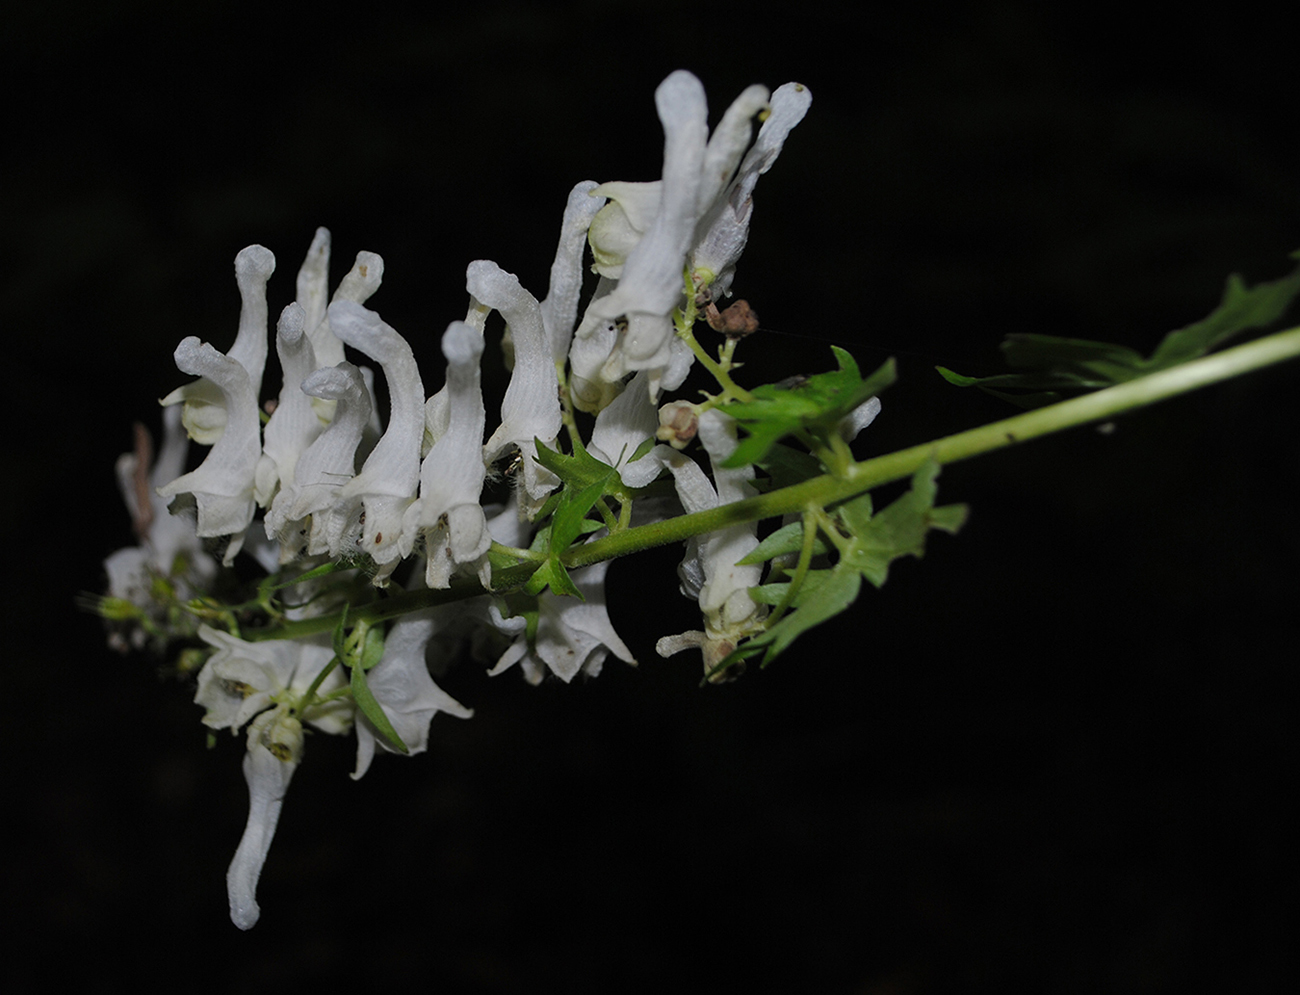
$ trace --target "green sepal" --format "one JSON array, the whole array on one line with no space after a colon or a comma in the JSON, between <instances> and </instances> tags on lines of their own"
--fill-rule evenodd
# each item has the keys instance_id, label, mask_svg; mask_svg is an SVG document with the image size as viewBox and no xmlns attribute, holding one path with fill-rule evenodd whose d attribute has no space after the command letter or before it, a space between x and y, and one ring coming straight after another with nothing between
<instances>
[{"instance_id":1,"label":"green sepal","mask_svg":"<svg viewBox=\"0 0 1300 995\"><path fill-rule=\"evenodd\" d=\"M365 676L365 667L355 665L351 670L350 688L356 705L382 735L401 753L409 755L409 748L405 745L369 689Z\"/></svg>"},{"instance_id":2,"label":"green sepal","mask_svg":"<svg viewBox=\"0 0 1300 995\"><path fill-rule=\"evenodd\" d=\"M854 358L845 350L832 345L832 350L839 364L839 370L813 375L789 387L771 384L758 387L751 391L752 400L728 404L724 410L748 433L722 466L734 468L762 461L777 441L800 431L809 431L819 435L838 430L838 423L857 407L882 391L896 380L895 364L891 358L864 381Z\"/></svg>"},{"instance_id":3,"label":"green sepal","mask_svg":"<svg viewBox=\"0 0 1300 995\"><path fill-rule=\"evenodd\" d=\"M384 644L384 638L381 626L371 626L366 629L363 646L360 654L359 663L362 670L369 671L380 662L383 654Z\"/></svg>"},{"instance_id":4,"label":"green sepal","mask_svg":"<svg viewBox=\"0 0 1300 995\"><path fill-rule=\"evenodd\" d=\"M654 436L650 436L641 442L628 461L628 463L636 462L645 456L655 447L657 440Z\"/></svg>"}]
</instances>

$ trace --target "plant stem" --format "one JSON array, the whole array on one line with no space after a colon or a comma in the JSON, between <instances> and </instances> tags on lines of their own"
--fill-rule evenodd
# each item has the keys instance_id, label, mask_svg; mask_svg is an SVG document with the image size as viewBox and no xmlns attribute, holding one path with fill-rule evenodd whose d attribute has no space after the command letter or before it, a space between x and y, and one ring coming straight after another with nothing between
<instances>
[{"instance_id":1,"label":"plant stem","mask_svg":"<svg viewBox=\"0 0 1300 995\"><path fill-rule=\"evenodd\" d=\"M1098 421L1293 358L1300 357L1300 326L1144 377L960 433L851 465L842 476L825 475L776 491L712 509L638 527L572 549L561 558L567 567L574 568L745 522L800 512L811 505L830 506L879 486L911 476L928 458L944 465L1025 442L1044 435Z\"/></svg>"},{"instance_id":2,"label":"plant stem","mask_svg":"<svg viewBox=\"0 0 1300 995\"><path fill-rule=\"evenodd\" d=\"M1300 356L1299 327L1086 395L848 466L842 473L824 475L762 495L699 512L624 530L567 550L560 559L570 570L738 524L832 506L885 484L907 478L930 458L943 465L1018 444L1041 436L1098 421ZM412 591L349 609L349 620L376 622L435 605L461 600L484 593L474 579L457 579L449 589ZM283 624L249 632L245 639L292 638L333 629L339 620L337 614ZM493 572L493 590L504 592L523 584L538 566L528 563Z\"/></svg>"}]
</instances>

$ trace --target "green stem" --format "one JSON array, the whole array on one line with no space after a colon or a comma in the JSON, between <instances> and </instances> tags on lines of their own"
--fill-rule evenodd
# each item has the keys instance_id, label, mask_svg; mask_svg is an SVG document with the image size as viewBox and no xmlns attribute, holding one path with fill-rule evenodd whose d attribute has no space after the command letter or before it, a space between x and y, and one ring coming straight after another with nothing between
<instances>
[{"instance_id":1,"label":"green stem","mask_svg":"<svg viewBox=\"0 0 1300 995\"><path fill-rule=\"evenodd\" d=\"M911 476L928 458L946 464L1015 445L1044 435L1098 421L1293 358L1300 357L1300 326L1203 358L1083 396L852 465L842 476L825 475L753 498L635 528L571 549L562 559L567 567L574 568L746 522L800 512L810 505L826 506L850 499L873 488Z\"/></svg>"},{"instance_id":2,"label":"green stem","mask_svg":"<svg viewBox=\"0 0 1300 995\"><path fill-rule=\"evenodd\" d=\"M1090 394L851 465L840 474L819 476L796 485L711 509L621 531L569 549L560 557L565 567L573 569L739 524L834 505L885 484L910 477L929 458L945 464L1016 445L1041 436L1098 421L1300 356L1300 331L1298 327ZM349 609L349 620L377 622L420 609L469 598L484 593L475 580L464 577L445 590L416 590ZM246 633L248 639L293 638L334 629L338 622L337 614L288 623ZM523 584L539 566L535 563L526 563L493 572L493 590L504 592Z\"/></svg>"}]
</instances>

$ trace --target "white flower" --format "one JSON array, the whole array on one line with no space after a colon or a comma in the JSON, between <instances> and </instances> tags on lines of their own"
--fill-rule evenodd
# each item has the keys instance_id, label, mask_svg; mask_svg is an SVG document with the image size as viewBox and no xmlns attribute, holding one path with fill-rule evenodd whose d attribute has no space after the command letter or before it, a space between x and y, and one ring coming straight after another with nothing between
<instances>
[{"instance_id":1,"label":"white flower","mask_svg":"<svg viewBox=\"0 0 1300 995\"><path fill-rule=\"evenodd\" d=\"M336 404L333 420L298 458L293 481L277 493L265 521L268 537L278 537L282 544L282 557L290 558L300 552L305 541L309 555L323 554L341 541L341 534L346 523L342 516L336 519L332 510L343 487L355 474L355 455L371 414L371 396L360 370L350 363L343 362L336 366L317 370L304 379L301 386L304 394ZM303 536L307 518L311 519L309 540Z\"/></svg>"},{"instance_id":2,"label":"white flower","mask_svg":"<svg viewBox=\"0 0 1300 995\"><path fill-rule=\"evenodd\" d=\"M563 366L572 338L582 286L583 274L582 261L589 225L607 201L596 192L597 184L589 180L578 183L570 192L562 220L561 233L551 270L548 295L540 306L552 357L558 368Z\"/></svg>"},{"instance_id":3,"label":"white flower","mask_svg":"<svg viewBox=\"0 0 1300 995\"><path fill-rule=\"evenodd\" d=\"M241 929L250 929L261 914L255 896L257 882L271 845L288 784L301 758L303 744L302 719L326 733L341 734L352 728L352 702L338 699L310 706L300 713L299 699L335 655L330 645L287 641L249 642L203 625L199 633L202 639L217 649L200 673L195 701L205 707L204 723L213 728L229 728L234 732L250 719L243 768L251 797L247 825L226 876L232 921ZM318 685L317 694L323 696L344 685L338 669Z\"/></svg>"},{"instance_id":4,"label":"white flower","mask_svg":"<svg viewBox=\"0 0 1300 995\"><path fill-rule=\"evenodd\" d=\"M249 727L243 769L250 796L249 814L245 829L227 872L227 889L232 922L243 931L252 928L260 918L260 907L256 900L256 887L272 841L289 784L301 756L302 738L301 723L281 708L263 712Z\"/></svg>"},{"instance_id":5,"label":"white flower","mask_svg":"<svg viewBox=\"0 0 1300 995\"><path fill-rule=\"evenodd\" d=\"M203 377L219 390L226 415L225 428L200 467L159 488L157 493L165 499L185 495L197 506L197 536L204 537L231 536L223 563L230 565L241 546L254 512L254 477L261 450L257 397L248 373L241 363L192 336L180 342L175 352L175 361L182 372Z\"/></svg>"},{"instance_id":6,"label":"white flower","mask_svg":"<svg viewBox=\"0 0 1300 995\"><path fill-rule=\"evenodd\" d=\"M504 271L494 262L478 259L467 268L467 290L480 305L500 312L511 333L515 356L514 369L501 406L501 423L484 446L484 460L489 463L512 445L517 446L522 456L523 496L520 503L522 512L531 517L541 506L547 495L558 483L558 479L536 461L535 439L552 446L563 422L558 393L558 380L541 310L535 298L524 289L515 275Z\"/></svg>"},{"instance_id":7,"label":"white flower","mask_svg":"<svg viewBox=\"0 0 1300 995\"><path fill-rule=\"evenodd\" d=\"M538 685L548 670L567 683L581 671L591 678L598 675L609 652L633 666L637 663L635 657L613 628L605 603L605 577L609 562L602 562L573 571L571 578L585 600L545 591L538 598L538 621L532 643L522 631L489 672L492 677L503 672L519 661L529 683ZM514 618L503 618L494 607L493 620L501 631L509 632L517 628Z\"/></svg>"},{"instance_id":8,"label":"white flower","mask_svg":"<svg viewBox=\"0 0 1300 995\"><path fill-rule=\"evenodd\" d=\"M334 513L349 522L342 535L350 537L364 507L364 524L360 526L359 550L370 555L381 568L375 583L384 583L399 560L403 516L408 506L415 500L419 481L421 444L424 431L424 393L419 371L408 343L375 313L352 301L337 301L328 308L329 323L339 338L378 362L383 369L391 398L390 418L384 434L367 459L360 473L342 487ZM344 548L331 548L333 556L344 555Z\"/></svg>"},{"instance_id":9,"label":"white flower","mask_svg":"<svg viewBox=\"0 0 1300 995\"><path fill-rule=\"evenodd\" d=\"M455 567L472 564L485 588L490 582L490 568L486 556L491 540L480 499L486 471L483 455L485 412L480 382L480 360L485 346L481 334L464 322L453 322L443 335L442 348L447 364L444 402L438 405L428 404L446 414L447 423L422 463L420 498L407 509L403 524L404 553L409 553L417 533L423 533L426 543L426 585L431 588L447 588Z\"/></svg>"},{"instance_id":10,"label":"white flower","mask_svg":"<svg viewBox=\"0 0 1300 995\"><path fill-rule=\"evenodd\" d=\"M250 642L203 624L199 631L200 639L217 649L199 673L195 702L205 707L204 724L215 729L230 728L234 733L255 715L275 704L293 704L335 655L328 643L276 640ZM351 726L351 702L335 701L311 706L304 715L309 724L331 734L345 733ZM344 681L337 670L329 675L318 690L321 695L341 687Z\"/></svg>"},{"instance_id":11,"label":"white flower","mask_svg":"<svg viewBox=\"0 0 1300 995\"><path fill-rule=\"evenodd\" d=\"M630 370L668 365L668 344L673 336L671 313L683 295L683 264L690 249L699 212L708 135L706 99L698 78L679 70L663 81L655 92L656 107L665 132L664 163L657 208L649 225L628 249L620 270L619 282L612 292L593 301L576 333L579 338L589 335L609 322L626 317L627 327L605 370L606 380L617 380ZM627 211L617 206L617 197L629 193L625 185L608 185L596 191L615 200L604 211ZM598 241L593 247L597 260L612 254L598 242L604 228L599 218L592 222ZM648 214L646 196L629 202L638 218ZM619 251L632 241L625 231L619 237Z\"/></svg>"},{"instance_id":12,"label":"white flower","mask_svg":"<svg viewBox=\"0 0 1300 995\"><path fill-rule=\"evenodd\" d=\"M647 486L658 476L663 464L652 452L632 461L637 450L646 440L655 436L659 423L654 397L648 383L650 379L648 371L639 371L626 389L597 415L588 449L591 454L619 470L623 484L636 488Z\"/></svg>"},{"instance_id":13,"label":"white flower","mask_svg":"<svg viewBox=\"0 0 1300 995\"><path fill-rule=\"evenodd\" d=\"M526 619L521 616L504 617L498 604L488 604L489 621L499 632L514 637L514 641L501 655L489 673L496 676L518 662L530 684L539 684L548 670L568 683L581 671L594 678L599 673L610 650L625 662L635 665L635 657L613 628L605 603L605 579L608 561L573 571L570 576L585 600L544 591L537 599L538 618L534 637L530 640L526 631ZM494 539L506 545L517 546L526 543L527 527L508 506L488 522Z\"/></svg>"},{"instance_id":14,"label":"white flower","mask_svg":"<svg viewBox=\"0 0 1300 995\"><path fill-rule=\"evenodd\" d=\"M275 267L275 256L263 246L251 245L240 251L235 260L236 279L242 303L237 337L227 356L242 366L247 373L254 400L259 396L264 367L268 351L268 308L266 298L266 285ZM183 401L183 422L191 438L202 444L213 445L223 434L228 416L227 400L218 384L206 378L176 389L159 402L166 407Z\"/></svg>"},{"instance_id":15,"label":"white flower","mask_svg":"<svg viewBox=\"0 0 1300 995\"><path fill-rule=\"evenodd\" d=\"M165 577L175 589L174 597L184 602L203 590L216 573L216 562L203 550L201 541L195 534L194 522L186 516L172 516L167 509L168 501L157 494L157 488L183 472L189 443L181 425L181 409L175 406L163 410L163 441L156 461L150 466L152 443L146 428L136 423L136 451L120 456L115 467L122 496L130 513L140 545L117 550L104 560L109 596L126 600L160 622L167 606L154 598L153 585L154 577ZM145 630L136 627L128 637L137 649L145 644Z\"/></svg>"},{"instance_id":16,"label":"white flower","mask_svg":"<svg viewBox=\"0 0 1300 995\"><path fill-rule=\"evenodd\" d=\"M472 717L473 710L462 705L437 686L430 675L426 662L426 651L437 626L437 616L447 609L429 609L400 617L388 632L380 662L367 673L367 685L411 755L424 752L427 748L429 726L434 715L441 712L464 718ZM356 780L366 773L373 758L376 742L388 752L396 752L383 735L378 734L368 719L361 715L357 723L357 765L352 777Z\"/></svg>"},{"instance_id":17,"label":"white flower","mask_svg":"<svg viewBox=\"0 0 1300 995\"><path fill-rule=\"evenodd\" d=\"M704 617L704 630L661 638L655 647L661 656L668 656L692 646L701 647L706 673L725 658L742 638L759 630L767 610L753 601L748 589L761 583L762 565L740 566L736 563L757 546L756 523L741 523L692 540L679 571L683 594L697 599ZM699 436L712 462L716 491L695 462L667 446L656 448L674 476L677 492L687 514L745 499L756 494L751 484L754 467L726 468L721 465L736 447L735 420L713 408L699 416Z\"/></svg>"},{"instance_id":18,"label":"white flower","mask_svg":"<svg viewBox=\"0 0 1300 995\"><path fill-rule=\"evenodd\" d=\"M680 385L690 363L672 355L675 339L671 313L683 300L685 270L696 288L712 301L729 288L734 267L747 238L754 183L773 164L789 132L805 114L812 97L800 84L786 84L772 97L771 112L747 156L752 118L768 106L768 91L762 86L749 86L730 106L710 137L707 128L707 107L702 86L693 75L680 70L668 76L656 91L656 104L666 136L662 180L651 183L608 182L592 191L610 200L591 222L589 237L599 274L618 283L611 291L598 292L576 333L573 366L581 379L576 404L596 411L609 401L610 390L600 390L599 382L613 383L632 370L675 370L658 377L669 390ZM596 335L608 341L611 328L620 329L599 373L595 374L591 345L577 343Z\"/></svg>"},{"instance_id":19,"label":"white flower","mask_svg":"<svg viewBox=\"0 0 1300 995\"><path fill-rule=\"evenodd\" d=\"M293 483L296 464L301 454L322 431L323 427L312 405L312 398L301 389L302 382L318 367L311 341L305 333L306 313L300 304L292 303L285 307L277 324L277 351L283 372L283 384L276 407L264 429L263 453L255 471L255 499L264 508L270 503L278 488L285 488Z\"/></svg>"},{"instance_id":20,"label":"white flower","mask_svg":"<svg viewBox=\"0 0 1300 995\"><path fill-rule=\"evenodd\" d=\"M769 114L733 179L701 219L691 265L697 283L707 283L710 299L716 301L729 289L736 264L746 244L753 206L752 195L758 176L768 171L776 160L790 131L802 120L812 101L811 92L801 84L787 82L771 95Z\"/></svg>"}]
</instances>

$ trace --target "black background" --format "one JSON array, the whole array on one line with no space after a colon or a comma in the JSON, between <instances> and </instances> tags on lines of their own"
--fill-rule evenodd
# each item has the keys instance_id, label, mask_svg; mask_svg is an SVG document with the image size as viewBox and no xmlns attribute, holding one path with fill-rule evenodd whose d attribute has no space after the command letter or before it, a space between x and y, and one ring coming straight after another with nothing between
<instances>
[{"instance_id":1,"label":"black background","mask_svg":"<svg viewBox=\"0 0 1300 995\"><path fill-rule=\"evenodd\" d=\"M162 983L187 991L243 992L325 983L457 991L1161 992L1284 989L1294 870L1280 820L1296 754L1284 674L1294 669L1295 367L1266 372L1121 419L1111 435L1084 429L944 470L940 498L973 506L963 534L933 538L926 560L899 562L886 585L771 668L723 688L697 689L698 661L655 657L654 639L698 624L673 579L677 550L616 564L610 574L611 615L642 662L564 687L458 668L443 682L477 716L434 720L428 755L379 759L362 783L350 782L352 743L315 736L293 785L262 884L263 922L244 935L227 921L223 877L247 811L238 739L206 752L191 689L159 680L149 660L114 656L73 596L102 584L102 557L131 539L111 470L136 418L157 426L154 399L181 382L169 354L186 334L228 345L239 314L231 260L255 241L278 254L271 313L284 305L315 225L333 229L336 282L358 248L385 256L385 286L370 303L413 342L434 391L438 334L464 311L464 264L491 257L542 295L566 192L578 179L655 179L662 149L652 89L673 68L701 76L715 117L747 83L805 82L815 103L757 192L754 232L735 284L773 332L744 344L748 383L829 367L828 339L850 347L866 367L897 355L902 375L860 452L885 452L1008 414L992 399L943 384L931 367L995 373L1003 333L1033 331L1126 342L1141 349L1213 308L1229 271L1271 280L1300 242L1300 163L1291 36L1245 7L1150 20L1139 3L1117 11L989 2L834 16L814 2L772 20L750 8L666 3L621 14L601 4L473 4L461 12L408 18L359 10L287 15L202 2L25 8L5 28L4 287L9 468L4 517L16 543L6 583L6 814L12 838L3 873L11 981L33 992L78 979L105 993Z\"/></svg>"}]
</instances>

